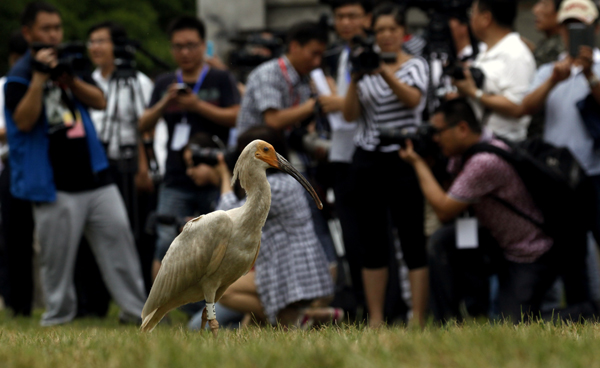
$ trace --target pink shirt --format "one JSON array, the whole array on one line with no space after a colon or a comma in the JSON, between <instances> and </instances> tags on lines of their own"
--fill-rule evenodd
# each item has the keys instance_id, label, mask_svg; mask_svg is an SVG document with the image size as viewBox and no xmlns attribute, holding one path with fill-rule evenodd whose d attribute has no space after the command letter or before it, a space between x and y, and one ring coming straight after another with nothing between
<instances>
[{"instance_id":1,"label":"pink shirt","mask_svg":"<svg viewBox=\"0 0 600 368\"><path fill-rule=\"evenodd\" d=\"M504 252L505 257L510 261L521 263L529 263L534 261L550 249L553 243L552 239L546 235L536 226L491 197L495 196L504 200L537 221L542 222L543 218L541 211L536 207L522 180L512 166L497 155L490 153L477 153L468 160L452 185L448 193L450 197L456 200L472 204L477 218L480 224L489 230ZM490 143L507 150L509 149L504 143L493 138Z\"/></svg>"}]
</instances>

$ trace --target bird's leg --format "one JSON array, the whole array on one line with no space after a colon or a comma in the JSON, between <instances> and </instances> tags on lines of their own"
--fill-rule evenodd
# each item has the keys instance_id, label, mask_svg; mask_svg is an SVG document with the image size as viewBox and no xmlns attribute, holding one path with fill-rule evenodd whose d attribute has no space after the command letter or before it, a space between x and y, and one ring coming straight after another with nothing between
<instances>
[{"instance_id":1,"label":"bird's leg","mask_svg":"<svg viewBox=\"0 0 600 368\"><path fill-rule=\"evenodd\" d=\"M208 318L210 328L215 338L218 336L218 331L219 325L216 319L215 304L213 303L208 303L207 301L205 310L207 313L207 320Z\"/></svg>"},{"instance_id":2,"label":"bird's leg","mask_svg":"<svg viewBox=\"0 0 600 368\"><path fill-rule=\"evenodd\" d=\"M207 323L208 318L207 317L207 308L205 307L202 313L201 330L202 331L204 331L205 328Z\"/></svg>"},{"instance_id":3,"label":"bird's leg","mask_svg":"<svg viewBox=\"0 0 600 368\"><path fill-rule=\"evenodd\" d=\"M209 321L209 325L214 337L216 338L218 335L219 325L217 320L215 319Z\"/></svg>"}]
</instances>

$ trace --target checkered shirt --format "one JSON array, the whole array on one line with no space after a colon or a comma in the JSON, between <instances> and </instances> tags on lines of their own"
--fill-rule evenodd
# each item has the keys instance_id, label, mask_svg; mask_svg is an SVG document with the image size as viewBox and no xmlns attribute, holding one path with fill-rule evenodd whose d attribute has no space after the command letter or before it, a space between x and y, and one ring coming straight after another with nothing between
<instances>
[{"instance_id":1,"label":"checkered shirt","mask_svg":"<svg viewBox=\"0 0 600 368\"><path fill-rule=\"evenodd\" d=\"M297 97L299 105L310 98L311 92L309 79L299 75L286 57L282 56L285 63L289 79L289 83L286 78L279 64L279 58L268 61L262 64L252 71L247 79L246 90L242 99L240 111L236 122L237 134L240 135L250 127L264 124L263 114L266 110L271 109L280 110L289 108L294 106L294 102ZM292 91L290 91L290 81L292 86Z\"/></svg>"},{"instance_id":2,"label":"checkered shirt","mask_svg":"<svg viewBox=\"0 0 600 368\"><path fill-rule=\"evenodd\" d=\"M277 314L288 305L301 301L307 301L331 295L334 291L326 256L314 230L309 204L303 188L294 178L282 173L275 173L268 176L272 194L272 204L262 234L260 251L255 264L255 280L261 303L271 323L276 323ZM227 210L241 206L246 199L239 200L232 191L222 196L218 209Z\"/></svg>"}]
</instances>

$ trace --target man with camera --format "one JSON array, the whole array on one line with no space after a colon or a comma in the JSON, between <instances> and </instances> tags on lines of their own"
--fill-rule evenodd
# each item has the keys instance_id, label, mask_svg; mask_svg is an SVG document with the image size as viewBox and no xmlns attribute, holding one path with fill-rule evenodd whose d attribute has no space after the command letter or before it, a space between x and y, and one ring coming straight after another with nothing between
<instances>
[{"instance_id":1,"label":"man with camera","mask_svg":"<svg viewBox=\"0 0 600 368\"><path fill-rule=\"evenodd\" d=\"M477 85L472 77L472 73L469 69L465 69L465 79L456 79L454 83L461 95L469 97L471 101L479 119L496 134L512 141L520 141L526 139L529 117L520 115L520 104L535 73L535 61L531 52L525 43L521 39L518 33L513 32L513 26L517 13L517 0L475 0L471 9L470 23L472 31L477 38L486 44L487 50L479 54L472 66L481 70L484 76L483 85Z\"/></svg>"},{"instance_id":2,"label":"man with camera","mask_svg":"<svg viewBox=\"0 0 600 368\"><path fill-rule=\"evenodd\" d=\"M206 48L204 23L197 18L184 16L174 20L168 30L172 55L179 68L174 72L165 73L156 79L149 105L139 120L139 129L143 132L152 130L161 117L167 122L168 132L166 170L158 201L157 214L180 217L212 212L219 195L219 189L213 185L196 186L186 174L186 166L181 153L190 137L200 132L208 134L212 139L222 142L228 142L230 128L234 126L239 107L239 94L233 78L229 72L210 67L204 60ZM159 224L157 228L157 238L153 275L157 274L161 261L177 234L177 230L171 226Z\"/></svg>"},{"instance_id":3,"label":"man with camera","mask_svg":"<svg viewBox=\"0 0 600 368\"><path fill-rule=\"evenodd\" d=\"M252 126L265 124L278 130L282 130L297 126L313 116L315 107L316 99L311 96L311 90L308 77L310 72L321 65L322 57L327 45L328 39L326 30L316 23L310 22L303 22L292 27L287 36L287 52L282 57L265 62L252 71L247 80L246 91L242 101L240 112L237 118L236 126L239 135Z\"/></svg>"},{"instance_id":4,"label":"man with camera","mask_svg":"<svg viewBox=\"0 0 600 368\"><path fill-rule=\"evenodd\" d=\"M600 81L600 51L586 41L585 33L592 41L594 32L598 35L598 7L592 0L563 0L558 13L558 21L562 24L561 33L565 48L570 52L561 54L557 62L543 65L538 71L531 86L530 92L524 99L522 104L523 114L533 114L545 108L545 116L543 140L560 147L568 147L590 177L596 188L598 195L598 213L600 214L600 153L597 148L600 142L600 136L594 130L600 120ZM600 215L598 217L594 231L595 239L600 242Z\"/></svg>"},{"instance_id":5,"label":"man with camera","mask_svg":"<svg viewBox=\"0 0 600 368\"><path fill-rule=\"evenodd\" d=\"M513 166L496 154L485 152L466 155L473 146L481 142L509 151L509 147L502 141L492 137L488 130L483 130L470 105L465 99L461 98L444 103L432 117L433 139L440 147L443 154L450 158L449 170L456 176L448 192L444 191L433 175L427 163L413 148L413 144L409 139L399 153L401 158L412 165L417 174L423 193L442 223L456 222L444 226L431 237L429 244L429 262L432 293L432 309L436 320L443 321L453 318L461 318L460 306L462 301L471 315L488 315L489 287L488 276L493 273L499 274L499 305L501 316L520 323L522 314L537 316L545 293L558 275L557 261L571 266L577 262L585 268L583 257L565 252L559 258L552 238L546 235L533 221L542 222L542 212L535 204L523 181ZM570 293L571 302L585 302L589 296L585 287ZM471 206L476 218L461 218L461 214Z\"/></svg>"},{"instance_id":6,"label":"man with camera","mask_svg":"<svg viewBox=\"0 0 600 368\"><path fill-rule=\"evenodd\" d=\"M85 235L93 249L107 285L114 299L121 308L123 319L138 319L144 304L145 296L139 261L123 203L107 171L108 163L86 108L104 109L106 103L102 92L89 77L81 77L69 72L75 67L72 59L56 53L63 35L61 18L57 8L45 3L30 3L25 8L22 18L22 33L32 49L18 61L8 74L6 90L6 111L8 136L11 149L11 191L15 197L34 202L34 218L41 249L41 277L47 311L42 316L41 324L47 326L69 322L76 316L77 306L73 277L74 264L81 236Z\"/></svg>"}]
</instances>

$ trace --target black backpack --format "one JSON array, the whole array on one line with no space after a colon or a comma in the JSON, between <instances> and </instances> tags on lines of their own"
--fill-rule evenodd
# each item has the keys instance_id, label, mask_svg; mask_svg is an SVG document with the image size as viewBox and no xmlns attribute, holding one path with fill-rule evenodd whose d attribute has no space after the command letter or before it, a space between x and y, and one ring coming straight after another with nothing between
<instances>
[{"instance_id":1,"label":"black backpack","mask_svg":"<svg viewBox=\"0 0 600 368\"><path fill-rule=\"evenodd\" d=\"M519 143L504 142L512 149L508 151L488 143L478 143L467 150L463 157L463 163L473 155L480 152L492 153L502 158L512 166L523 181L535 204L541 210L544 219L543 223L538 222L511 204L500 198L492 197L514 212L536 225L556 241L567 245L575 232L586 232L592 229L596 214L596 203L595 192L591 182L576 159L568 149L556 147L538 138L529 140Z\"/></svg>"}]
</instances>

